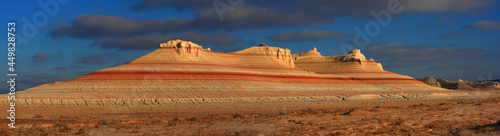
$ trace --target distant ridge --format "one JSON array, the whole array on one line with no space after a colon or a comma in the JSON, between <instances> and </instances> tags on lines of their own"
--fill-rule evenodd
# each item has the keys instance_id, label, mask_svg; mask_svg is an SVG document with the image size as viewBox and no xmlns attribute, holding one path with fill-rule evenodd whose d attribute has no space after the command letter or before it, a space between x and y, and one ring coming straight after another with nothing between
<instances>
[{"instance_id":1,"label":"distant ridge","mask_svg":"<svg viewBox=\"0 0 500 136\"><path fill-rule=\"evenodd\" d=\"M500 79L494 79L496 80L491 80L477 81L478 82L483 82L487 81L496 82L500 82Z\"/></svg>"},{"instance_id":2,"label":"distant ridge","mask_svg":"<svg viewBox=\"0 0 500 136\"><path fill-rule=\"evenodd\" d=\"M475 81L465 81L460 79L456 81L449 81L445 79L438 79L431 76L428 77L420 79L416 79L432 86L445 88L448 89L453 89L457 90L466 89L475 89L494 88L500 88L500 83L498 82L499 80L479 81L473 82Z\"/></svg>"}]
</instances>

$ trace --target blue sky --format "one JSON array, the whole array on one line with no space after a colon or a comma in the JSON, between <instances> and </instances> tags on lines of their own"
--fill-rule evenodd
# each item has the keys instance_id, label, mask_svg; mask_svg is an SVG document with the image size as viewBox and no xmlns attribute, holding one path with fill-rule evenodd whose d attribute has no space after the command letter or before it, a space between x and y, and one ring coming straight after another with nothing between
<instances>
[{"instance_id":1,"label":"blue sky","mask_svg":"<svg viewBox=\"0 0 500 136\"><path fill-rule=\"evenodd\" d=\"M257 45L261 43L289 49L294 53L301 53L316 47L325 56L345 54L346 49L358 48L369 58L373 58L382 64L386 70L418 78L429 76L451 80L463 79L471 81L500 78L500 14L499 1L488 0L351 0L308 1L304 0L254 0L250 1L236 0L231 3L225 0L119 0L97 1L53 0L25 1L5 0L0 2L3 23L16 22L17 56L18 89L22 90L53 81L68 80L98 70L123 64L157 49L160 42L179 38L192 41L220 52L231 52ZM369 41L359 38L361 34L354 29L359 28L364 35L370 33ZM381 22L372 13L389 13L390 20L385 16L380 16ZM7 84L1 84L1 91L7 90ZM399 12L390 13L391 9L400 9ZM4 75L8 72L5 64ZM8 63L5 58L2 63ZM365 44L356 44L357 41ZM8 53L5 49L4 56Z\"/></svg>"}]
</instances>

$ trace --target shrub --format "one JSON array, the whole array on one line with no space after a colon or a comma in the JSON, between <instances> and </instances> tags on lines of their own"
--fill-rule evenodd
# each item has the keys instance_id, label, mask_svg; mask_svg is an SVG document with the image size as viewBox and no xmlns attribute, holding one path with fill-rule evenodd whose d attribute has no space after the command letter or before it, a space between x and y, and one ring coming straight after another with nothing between
<instances>
[{"instance_id":1,"label":"shrub","mask_svg":"<svg viewBox=\"0 0 500 136\"><path fill-rule=\"evenodd\" d=\"M187 121L196 121L200 120L196 117L189 117L191 118L186 118Z\"/></svg>"}]
</instances>

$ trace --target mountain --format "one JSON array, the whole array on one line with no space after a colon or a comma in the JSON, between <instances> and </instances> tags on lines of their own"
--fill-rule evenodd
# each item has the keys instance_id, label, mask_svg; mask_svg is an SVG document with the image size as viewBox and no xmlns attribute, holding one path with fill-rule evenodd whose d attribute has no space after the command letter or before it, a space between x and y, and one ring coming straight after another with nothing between
<instances>
[{"instance_id":1,"label":"mountain","mask_svg":"<svg viewBox=\"0 0 500 136\"><path fill-rule=\"evenodd\" d=\"M371 59L366 59L360 50L355 49L345 55L335 56L322 56L315 48L305 53L293 54L287 49L262 45L235 52L228 53L212 52L209 48L203 50L202 46L188 41L174 40L161 44L159 49L123 65L94 72L74 79L42 85L22 91L17 92L16 100L20 101L19 105L91 105L144 104L181 103L247 101L256 101L264 99L274 100L279 99L300 99L307 96L314 96L323 99L339 99L338 95L352 94L362 92L378 92L382 91L391 92L426 91L448 91L441 88L433 87L412 78L383 70L382 65ZM7 100L3 99L5 105Z\"/></svg>"}]
</instances>

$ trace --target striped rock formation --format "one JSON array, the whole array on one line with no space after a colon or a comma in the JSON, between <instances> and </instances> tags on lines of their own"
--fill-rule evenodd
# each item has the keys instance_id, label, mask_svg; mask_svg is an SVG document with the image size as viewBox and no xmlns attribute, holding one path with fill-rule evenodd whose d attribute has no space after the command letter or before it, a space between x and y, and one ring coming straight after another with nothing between
<instances>
[{"instance_id":1,"label":"striped rock formation","mask_svg":"<svg viewBox=\"0 0 500 136\"><path fill-rule=\"evenodd\" d=\"M408 91L446 91L446 89L433 87L407 76L400 75L383 70L381 65L371 59L367 60L359 50L353 50L346 55L336 56L322 56L316 49L300 54L291 54L290 50L281 48L262 45L231 53L212 52L195 43L179 40L174 40L161 44L159 49L123 65L98 71L70 80L42 85L23 91L17 92L16 100L18 105L123 105L127 104L134 105L162 104L171 103L229 102L248 101L257 102L261 101L310 100L335 100L342 99L341 95L355 92ZM4 105L8 104L6 99L1 99ZM403 96L389 96L394 97L403 98Z\"/></svg>"},{"instance_id":2,"label":"striped rock formation","mask_svg":"<svg viewBox=\"0 0 500 136\"><path fill-rule=\"evenodd\" d=\"M381 77L392 76L403 77L383 70L381 63L377 63L372 59L367 60L363 54L362 55L359 49L354 49L345 55L335 56L322 56L315 47L314 49L306 52L305 53L295 54L292 55L295 60L296 68L306 71L309 71L320 74L354 74L354 76L361 74L366 77L366 74L376 73L379 78L381 76L378 74L386 74ZM390 73L388 75L386 73Z\"/></svg>"}]
</instances>

